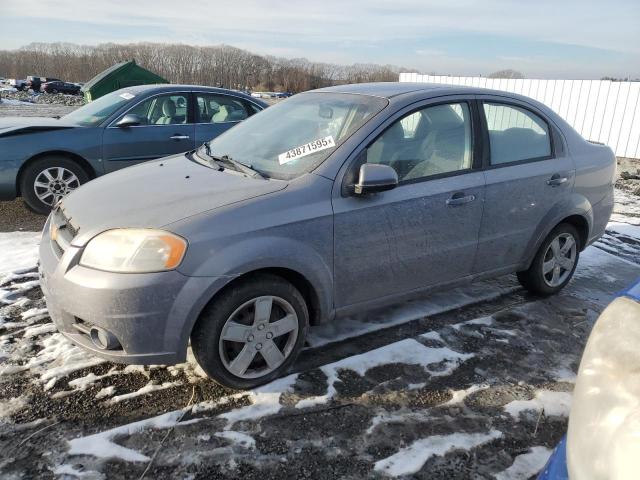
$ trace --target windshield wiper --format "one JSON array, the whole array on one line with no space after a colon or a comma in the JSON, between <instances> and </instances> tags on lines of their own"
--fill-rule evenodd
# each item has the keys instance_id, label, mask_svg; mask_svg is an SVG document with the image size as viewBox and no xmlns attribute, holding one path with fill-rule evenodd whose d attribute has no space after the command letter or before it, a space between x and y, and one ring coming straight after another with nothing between
<instances>
[{"instance_id":1,"label":"windshield wiper","mask_svg":"<svg viewBox=\"0 0 640 480\"><path fill-rule=\"evenodd\" d=\"M211 154L210 142L205 142L203 146L204 146L206 155L214 161L220 164L224 164L232 166L234 170L249 174L252 176L258 176L264 179L267 179L267 177L259 171L250 165L240 162L234 159L227 154L219 156Z\"/></svg>"}]
</instances>

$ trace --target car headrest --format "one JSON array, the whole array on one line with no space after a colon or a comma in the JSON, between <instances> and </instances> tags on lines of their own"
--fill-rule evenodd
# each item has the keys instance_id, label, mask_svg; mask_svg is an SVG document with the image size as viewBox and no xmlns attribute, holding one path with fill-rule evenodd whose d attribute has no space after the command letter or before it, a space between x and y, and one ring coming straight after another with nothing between
<instances>
[{"instance_id":1,"label":"car headrest","mask_svg":"<svg viewBox=\"0 0 640 480\"><path fill-rule=\"evenodd\" d=\"M422 113L427 117L432 128L445 129L455 128L463 125L463 119L458 115L455 112L449 105L440 105L429 108Z\"/></svg>"},{"instance_id":2,"label":"car headrest","mask_svg":"<svg viewBox=\"0 0 640 480\"><path fill-rule=\"evenodd\" d=\"M176 106L174 102L170 99L165 99L162 106L163 115L168 117L172 117L176 115Z\"/></svg>"}]
</instances>

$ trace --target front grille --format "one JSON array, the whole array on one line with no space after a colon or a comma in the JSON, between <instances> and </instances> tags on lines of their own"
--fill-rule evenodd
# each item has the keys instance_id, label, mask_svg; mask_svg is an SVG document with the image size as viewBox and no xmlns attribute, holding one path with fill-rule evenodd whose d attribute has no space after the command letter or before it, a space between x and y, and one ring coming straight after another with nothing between
<instances>
[{"instance_id":1,"label":"front grille","mask_svg":"<svg viewBox=\"0 0 640 480\"><path fill-rule=\"evenodd\" d=\"M58 256L58 258L62 256L78 233L79 229L71 223L71 218L67 217L62 207L56 207L52 213L50 230L51 242L54 250Z\"/></svg>"}]
</instances>

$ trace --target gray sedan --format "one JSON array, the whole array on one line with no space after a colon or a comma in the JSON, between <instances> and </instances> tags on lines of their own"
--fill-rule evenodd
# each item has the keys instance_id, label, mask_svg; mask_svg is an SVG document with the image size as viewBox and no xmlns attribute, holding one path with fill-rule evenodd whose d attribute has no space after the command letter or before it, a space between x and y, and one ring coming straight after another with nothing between
<instances>
[{"instance_id":1,"label":"gray sedan","mask_svg":"<svg viewBox=\"0 0 640 480\"><path fill-rule=\"evenodd\" d=\"M249 388L286 373L303 345L309 326L339 319L343 316L478 279L516 272L524 288L541 295L555 294L571 280L581 251L603 234L613 208L614 155L608 147L587 142L550 109L526 97L474 88L392 83L339 86L300 94L260 113L194 151L137 166L96 179L64 199L48 218L40 248L40 277L51 317L62 334L98 355L120 363L167 364L184 361L190 342L197 360L210 377L230 387Z\"/></svg>"},{"instance_id":2,"label":"gray sedan","mask_svg":"<svg viewBox=\"0 0 640 480\"><path fill-rule=\"evenodd\" d=\"M223 89L181 85L147 85L122 89L102 97L59 119L45 118L0 118L0 200L11 200L20 195L31 209L40 213L47 213L60 198L95 177L141 162L191 150L222 133L242 120L265 108L267 104L242 93Z\"/></svg>"}]
</instances>

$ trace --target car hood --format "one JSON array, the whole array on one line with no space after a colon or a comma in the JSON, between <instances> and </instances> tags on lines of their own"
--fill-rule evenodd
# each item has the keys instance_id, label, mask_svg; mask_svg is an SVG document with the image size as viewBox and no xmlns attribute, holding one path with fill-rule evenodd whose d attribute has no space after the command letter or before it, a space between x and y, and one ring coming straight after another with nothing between
<instances>
[{"instance_id":1,"label":"car hood","mask_svg":"<svg viewBox=\"0 0 640 480\"><path fill-rule=\"evenodd\" d=\"M91 181L66 197L60 206L65 216L77 232L72 244L82 246L98 233L113 228L159 228L193 215L281 190L288 186L286 181L250 177L228 169L222 172L190 160L190 153L149 162L120 170Z\"/></svg>"},{"instance_id":2,"label":"car hood","mask_svg":"<svg viewBox=\"0 0 640 480\"><path fill-rule=\"evenodd\" d=\"M63 119L57 119L49 117L4 117L0 119L0 137L31 132L37 132L61 129L75 128L79 126Z\"/></svg>"}]
</instances>

